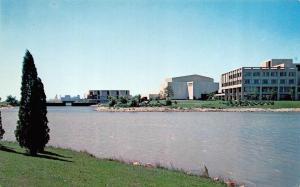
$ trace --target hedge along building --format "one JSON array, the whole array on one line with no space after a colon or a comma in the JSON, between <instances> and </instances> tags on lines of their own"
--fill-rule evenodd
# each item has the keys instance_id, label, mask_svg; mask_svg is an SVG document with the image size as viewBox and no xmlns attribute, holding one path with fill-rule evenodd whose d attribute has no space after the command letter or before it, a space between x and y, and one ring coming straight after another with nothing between
<instances>
[{"instance_id":1,"label":"hedge along building","mask_svg":"<svg viewBox=\"0 0 300 187\"><path fill-rule=\"evenodd\" d=\"M182 76L178 77L168 78L164 80L160 87L160 95L164 95L167 87L171 88L173 93L171 97L173 99L204 99L206 98L208 94L218 91L219 85L218 83L214 82L214 79L207 77L195 74L195 75Z\"/></svg>"},{"instance_id":2,"label":"hedge along building","mask_svg":"<svg viewBox=\"0 0 300 187\"><path fill-rule=\"evenodd\" d=\"M226 100L253 99L266 100L272 99L273 100L286 100L290 99L297 100L300 98L300 64L294 64L292 59L273 59L262 62L260 67L244 67L222 74L221 78L220 91L222 93L217 95L222 97Z\"/></svg>"}]
</instances>

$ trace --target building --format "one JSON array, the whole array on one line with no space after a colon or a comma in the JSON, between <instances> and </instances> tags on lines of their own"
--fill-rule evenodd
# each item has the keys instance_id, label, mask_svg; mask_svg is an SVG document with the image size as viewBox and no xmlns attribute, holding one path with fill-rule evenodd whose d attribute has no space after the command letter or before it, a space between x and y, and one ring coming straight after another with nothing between
<instances>
[{"instance_id":1,"label":"building","mask_svg":"<svg viewBox=\"0 0 300 187\"><path fill-rule=\"evenodd\" d=\"M160 95L158 94L149 94L148 97L150 99L155 100L160 98Z\"/></svg>"},{"instance_id":2,"label":"building","mask_svg":"<svg viewBox=\"0 0 300 187\"><path fill-rule=\"evenodd\" d=\"M108 102L109 98L110 97L114 97L118 98L121 97L125 97L130 98L130 91L128 90L89 90L88 95L87 93L87 98L89 102L98 103L103 103Z\"/></svg>"},{"instance_id":3,"label":"building","mask_svg":"<svg viewBox=\"0 0 300 187\"><path fill-rule=\"evenodd\" d=\"M62 97L60 97L61 102L76 102L81 100L80 97L80 95L74 96L73 97L70 95L66 95Z\"/></svg>"},{"instance_id":4,"label":"building","mask_svg":"<svg viewBox=\"0 0 300 187\"><path fill-rule=\"evenodd\" d=\"M191 75L178 77L168 78L161 84L160 91L160 95L164 95L167 87L170 87L173 93L171 98L174 99L205 99L208 95L209 94L218 91L219 86L217 82L216 84L212 78L194 74L196 75Z\"/></svg>"},{"instance_id":5,"label":"building","mask_svg":"<svg viewBox=\"0 0 300 187\"><path fill-rule=\"evenodd\" d=\"M252 99L267 100L271 99L274 100L290 100L288 99L298 100L300 97L299 93L300 83L300 64L294 64L292 59L273 59L262 62L260 67L244 67L222 74L221 78L220 91L222 93L217 95L222 97L226 100Z\"/></svg>"}]
</instances>

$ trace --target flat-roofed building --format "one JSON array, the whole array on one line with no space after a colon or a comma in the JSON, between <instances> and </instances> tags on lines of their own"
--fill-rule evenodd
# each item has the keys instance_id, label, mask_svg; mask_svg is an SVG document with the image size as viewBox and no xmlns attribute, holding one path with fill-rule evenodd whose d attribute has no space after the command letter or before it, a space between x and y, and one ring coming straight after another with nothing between
<instances>
[{"instance_id":1,"label":"flat-roofed building","mask_svg":"<svg viewBox=\"0 0 300 187\"><path fill-rule=\"evenodd\" d=\"M299 87L300 81L300 64L294 64L292 59L272 59L262 62L260 67L244 67L236 69L221 75L220 94L218 95L223 95L225 100L238 100L248 99L271 100L286 100L290 99L297 100L300 98L299 92L300 93Z\"/></svg>"},{"instance_id":2,"label":"flat-roofed building","mask_svg":"<svg viewBox=\"0 0 300 187\"><path fill-rule=\"evenodd\" d=\"M109 101L109 97L117 97L115 98L123 97L130 98L130 91L128 90L89 90L88 94L87 95L87 100L88 98L89 102L100 103L104 103Z\"/></svg>"},{"instance_id":3,"label":"flat-roofed building","mask_svg":"<svg viewBox=\"0 0 300 187\"><path fill-rule=\"evenodd\" d=\"M160 95L164 95L165 93L165 88L169 86L172 90L172 94L171 98L174 99L204 99L206 98L208 94L218 91L219 86L212 78L199 75L193 75L184 76L169 78L165 79L160 88Z\"/></svg>"}]
</instances>

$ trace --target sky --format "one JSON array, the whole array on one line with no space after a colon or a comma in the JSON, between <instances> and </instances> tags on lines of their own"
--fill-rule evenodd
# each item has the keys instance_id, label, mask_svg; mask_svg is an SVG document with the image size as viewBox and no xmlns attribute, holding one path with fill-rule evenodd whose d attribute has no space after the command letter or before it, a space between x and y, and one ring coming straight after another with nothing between
<instances>
[{"instance_id":1,"label":"sky","mask_svg":"<svg viewBox=\"0 0 300 187\"><path fill-rule=\"evenodd\" d=\"M4 100L8 94L20 98L21 75L23 58L27 48L32 53L39 75L44 83L47 99L66 94L83 96L89 89L129 89L133 95L139 94L158 93L161 82L168 77L197 74L214 78L217 83L222 73L244 66L258 66L262 61L273 58L293 58L295 63L300 63L300 0L227 0L113 0L21 0L0 0L0 96Z\"/></svg>"}]
</instances>

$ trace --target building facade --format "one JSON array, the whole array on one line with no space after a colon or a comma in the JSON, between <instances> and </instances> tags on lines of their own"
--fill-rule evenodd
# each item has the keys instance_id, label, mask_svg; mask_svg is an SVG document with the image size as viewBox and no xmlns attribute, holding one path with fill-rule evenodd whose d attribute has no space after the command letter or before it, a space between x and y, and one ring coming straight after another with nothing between
<instances>
[{"instance_id":1,"label":"building facade","mask_svg":"<svg viewBox=\"0 0 300 187\"><path fill-rule=\"evenodd\" d=\"M219 96L223 96L224 100L239 100L248 99L271 100L298 100L300 97L300 84L300 64L294 64L292 59L272 59L261 63L261 67L244 67L222 74L221 77L220 92Z\"/></svg>"},{"instance_id":2,"label":"building facade","mask_svg":"<svg viewBox=\"0 0 300 187\"><path fill-rule=\"evenodd\" d=\"M60 99L62 102L74 102L82 100L80 99L80 95L74 96L68 95L64 95L66 96L61 96Z\"/></svg>"},{"instance_id":3,"label":"building facade","mask_svg":"<svg viewBox=\"0 0 300 187\"><path fill-rule=\"evenodd\" d=\"M87 98L89 102L98 103L104 103L109 101L109 97L115 97L117 98L121 97L125 97L129 98L130 96L130 91L128 90L89 90L88 95L87 93Z\"/></svg>"},{"instance_id":4,"label":"building facade","mask_svg":"<svg viewBox=\"0 0 300 187\"><path fill-rule=\"evenodd\" d=\"M205 97L209 94L217 91L219 87L219 84L217 83L211 78L199 75L187 75L189 76L184 76L178 77L168 78L161 84L160 91L160 95L164 95L165 93L165 88L169 86L172 90L172 99L205 99Z\"/></svg>"}]
</instances>

